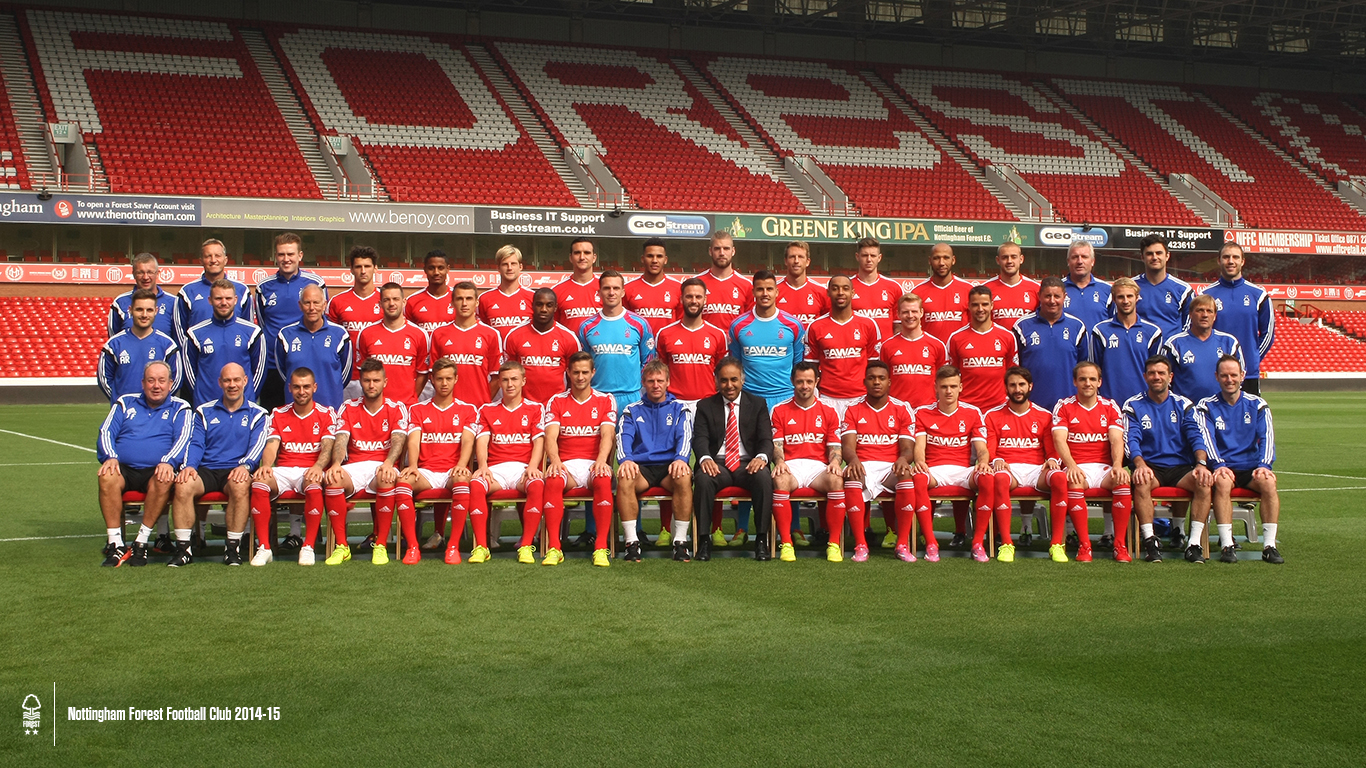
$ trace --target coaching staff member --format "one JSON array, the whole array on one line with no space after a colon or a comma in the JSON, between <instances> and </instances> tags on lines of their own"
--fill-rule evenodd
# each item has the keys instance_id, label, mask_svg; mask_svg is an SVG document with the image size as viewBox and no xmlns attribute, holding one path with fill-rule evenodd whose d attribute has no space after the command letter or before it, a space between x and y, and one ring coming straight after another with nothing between
<instances>
[{"instance_id":1,"label":"coaching staff member","mask_svg":"<svg viewBox=\"0 0 1366 768\"><path fill-rule=\"evenodd\" d=\"M772 431L767 404L763 398L743 391L744 377L742 366L738 359L728 356L721 359L716 368L717 394L700 400L697 405L692 443L693 452L698 458L698 470L695 474L694 511L700 533L710 530L712 508L719 488L734 486L746 489L752 496L757 529L755 560L770 560L769 541L773 486L769 463L773 452ZM699 535L696 560L709 561L710 540Z\"/></svg>"}]
</instances>

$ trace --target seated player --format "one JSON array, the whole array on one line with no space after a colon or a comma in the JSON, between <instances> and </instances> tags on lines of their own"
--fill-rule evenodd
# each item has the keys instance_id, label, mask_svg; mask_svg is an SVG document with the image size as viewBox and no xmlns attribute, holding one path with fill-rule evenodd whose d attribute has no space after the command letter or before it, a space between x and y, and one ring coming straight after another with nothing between
<instances>
[{"instance_id":1,"label":"seated player","mask_svg":"<svg viewBox=\"0 0 1366 768\"><path fill-rule=\"evenodd\" d=\"M993 472L993 496L997 529L1002 541L997 558L1000 562L1013 562L1015 550L1011 536L1011 490L1022 486L1035 489L1051 496L1051 526L1054 540L1048 552L1055 562L1067 562L1063 542L1067 496L1066 477L1057 458L1051 435L1051 412L1031 402L1033 376L1027 368L1017 366L1009 369L1005 377L1008 402L983 414L986 433L986 450Z\"/></svg>"},{"instance_id":2,"label":"seated player","mask_svg":"<svg viewBox=\"0 0 1366 768\"><path fill-rule=\"evenodd\" d=\"M618 479L617 506L625 533L626 547L624 560L638 563L641 559L638 525L639 495L654 486L662 487L672 494L673 516L671 541L674 560L684 562L692 560L689 529L693 499L692 474L689 463L693 413L669 391L669 368L663 361L656 359L646 364L641 377L644 397L622 408L617 445ZM594 565L604 565L606 553L600 546L594 554ZM699 528L699 546L706 547L705 530Z\"/></svg>"},{"instance_id":3,"label":"seated player","mask_svg":"<svg viewBox=\"0 0 1366 768\"><path fill-rule=\"evenodd\" d=\"M1270 409L1265 400L1241 389L1245 371L1240 358L1228 354L1218 361L1216 370L1221 392L1198 403L1194 411L1213 472L1213 505L1221 548L1221 562L1232 563L1237 561L1232 532L1232 489L1249 489L1260 495L1263 544L1262 560L1274 564L1282 564L1284 560L1276 546L1279 512L1279 500L1275 475L1272 468L1275 458L1274 434ZM1205 523L1192 518L1191 546L1197 546Z\"/></svg>"},{"instance_id":4,"label":"seated player","mask_svg":"<svg viewBox=\"0 0 1366 768\"><path fill-rule=\"evenodd\" d=\"M890 397L890 367L882 360L870 360L866 365L864 384L866 395L847 406L841 423L842 457L847 463L843 473L850 526L855 539L853 562L864 562L869 558L866 538L867 506L883 492L894 490L896 510L906 510L906 515L883 515L888 521L895 520L898 534L896 556L907 562L914 562L915 558L908 545L914 496L911 478L915 432L913 411L906 403ZM827 547L827 559L836 562L842 559L838 540L845 521L832 519L829 523L831 542Z\"/></svg>"},{"instance_id":5,"label":"seated player","mask_svg":"<svg viewBox=\"0 0 1366 768\"><path fill-rule=\"evenodd\" d=\"M314 373L306 367L298 367L290 374L289 384L292 404L279 407L271 412L260 466L252 476L251 513L258 539L258 549L251 561L252 566L263 566L273 561L270 539L272 502L287 490L304 496L304 536L299 554L299 565L310 566L315 564L315 545L324 507L323 481L335 441L333 434L336 412L313 400L317 387Z\"/></svg>"},{"instance_id":6,"label":"seated player","mask_svg":"<svg viewBox=\"0 0 1366 768\"><path fill-rule=\"evenodd\" d=\"M986 449L986 434L981 412L974 406L959 400L963 377L954 365L944 365L936 374L936 403L916 410L914 426L915 442L914 484L915 510L926 539L925 559L931 563L939 560L938 545L933 533L930 489L941 485L967 488L976 493L977 515L971 554L979 563L988 560L983 544L986 522L993 508L994 483Z\"/></svg>"},{"instance_id":7,"label":"seated player","mask_svg":"<svg viewBox=\"0 0 1366 768\"><path fill-rule=\"evenodd\" d=\"M819 366L808 360L797 364L791 374L794 396L776 406L771 414L774 448L774 514L781 539L780 560L788 563L796 560L791 528L792 511L790 493L806 487L828 497L827 512L832 541L827 547L827 559L837 562L843 560L839 539L846 513L839 419L832 407L818 400L816 394L820 373Z\"/></svg>"},{"instance_id":8,"label":"seated player","mask_svg":"<svg viewBox=\"0 0 1366 768\"><path fill-rule=\"evenodd\" d=\"M444 358L433 361L431 375L433 398L414 405L409 413L410 429L407 440L407 464L400 478L411 486L414 493L434 489L452 491L451 533L445 549L445 563L460 564L459 542L463 532L469 507L471 464L478 413L474 406L455 399L453 395L456 383L456 364L450 360ZM436 536L444 536L444 521L438 516Z\"/></svg>"},{"instance_id":9,"label":"seated player","mask_svg":"<svg viewBox=\"0 0 1366 768\"><path fill-rule=\"evenodd\" d=\"M1079 537L1079 545L1076 557L1078 562L1092 562L1092 550L1088 532L1087 506L1083 491L1090 488L1111 489L1114 509L1114 554L1116 562L1127 563L1133 561L1126 544L1131 507L1130 475L1123 465L1125 442L1123 418L1117 405L1112 401L1098 395L1102 375L1097 364L1087 361L1074 366L1073 377L1076 395L1060 400L1053 411L1052 431L1056 449L1067 475L1068 493L1068 510Z\"/></svg>"},{"instance_id":10,"label":"seated player","mask_svg":"<svg viewBox=\"0 0 1366 768\"><path fill-rule=\"evenodd\" d=\"M102 464L97 474L100 508L106 523L108 542L102 553L105 557L102 566L117 567L126 563L136 566L146 565L151 526L161 515L171 495L177 467L183 464L193 430L192 410L188 403L172 396L173 375L169 364L155 360L144 367L141 394L128 394L116 399L99 430L97 457ZM123 492L145 492L143 534L131 549L124 544L122 534Z\"/></svg>"},{"instance_id":11,"label":"seated player","mask_svg":"<svg viewBox=\"0 0 1366 768\"><path fill-rule=\"evenodd\" d=\"M547 404L544 424L546 457L545 516L549 544L543 565L557 565L562 562L561 533L564 511L564 492L577 488L591 488L593 495L592 515L595 519L596 531L593 559L595 565L604 566L608 564L607 536L612 532L612 469L610 465L616 433L617 405L612 396L593 389L594 360L590 353L577 351L568 357L569 391L552 397Z\"/></svg>"},{"instance_id":12,"label":"seated player","mask_svg":"<svg viewBox=\"0 0 1366 768\"><path fill-rule=\"evenodd\" d=\"M692 439L693 454L699 457L693 499L699 532L709 531L716 494L721 488L734 486L746 490L752 498L757 529L754 556L757 561L771 560L769 536L773 487L769 465L772 452L772 429L767 405L761 397L743 391L744 379L743 366L737 358L726 356L718 364L715 372L718 393L697 402ZM704 562L710 559L710 537L699 536L697 559Z\"/></svg>"},{"instance_id":13,"label":"seated player","mask_svg":"<svg viewBox=\"0 0 1366 768\"><path fill-rule=\"evenodd\" d=\"M172 392L179 390L181 357L179 346L170 336L155 329L153 325L157 317L158 302L156 292L149 289L136 289L132 294L129 312L132 322L131 327L114 334L102 347L97 366L97 383L111 403L126 394L139 394L145 366L152 361L165 361L172 369Z\"/></svg>"},{"instance_id":14,"label":"seated player","mask_svg":"<svg viewBox=\"0 0 1366 768\"><path fill-rule=\"evenodd\" d=\"M501 399L480 407L476 430L475 456L480 468L471 477L471 524L474 528L475 542L470 558L471 563L485 563L490 557L487 538L488 493L506 489L514 489L525 494L526 500L522 520L522 531L518 548L518 562L525 564L534 564L534 539L540 526L544 487L541 468L544 446L543 405L524 399L525 369L520 362L506 361L500 365L498 376Z\"/></svg>"},{"instance_id":15,"label":"seated player","mask_svg":"<svg viewBox=\"0 0 1366 768\"><path fill-rule=\"evenodd\" d=\"M249 511L252 474L260 464L267 437L267 425L270 415L263 407L244 398L248 382L246 371L235 362L223 366L218 383L223 396L196 408L193 432L184 467L177 475L173 503L173 520L176 549L168 565L176 568L192 563L190 536L196 517L196 501L207 493L223 492L226 497L225 513L227 534L224 564L239 567L243 561L244 534Z\"/></svg>"},{"instance_id":16,"label":"seated player","mask_svg":"<svg viewBox=\"0 0 1366 768\"><path fill-rule=\"evenodd\" d=\"M410 544L403 557L404 564L416 564L422 556L418 547L411 486L402 480L396 466L406 447L410 416L405 405L385 397L385 363L371 356L362 362L360 370L362 398L346 401L337 415L333 435L335 439L325 480L325 507L336 544L325 565L340 565L352 558L346 534L347 499L362 490L376 495L373 510L374 527L373 564L384 565L388 563L387 541L391 528L396 497L402 532Z\"/></svg>"}]
</instances>

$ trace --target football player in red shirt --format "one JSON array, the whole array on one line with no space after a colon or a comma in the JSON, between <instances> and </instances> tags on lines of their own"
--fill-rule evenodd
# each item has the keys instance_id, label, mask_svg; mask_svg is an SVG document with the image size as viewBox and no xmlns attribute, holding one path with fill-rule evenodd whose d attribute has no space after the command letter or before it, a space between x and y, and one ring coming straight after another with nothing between
<instances>
[{"instance_id":1,"label":"football player in red shirt","mask_svg":"<svg viewBox=\"0 0 1366 768\"><path fill-rule=\"evenodd\" d=\"M1011 331L1018 320L1038 308L1040 288L1039 282L1021 275L1021 270L1024 258L1020 246L1010 241L999 246L997 252L998 275L982 284L992 291L992 316L994 323Z\"/></svg>"},{"instance_id":2,"label":"football player in red shirt","mask_svg":"<svg viewBox=\"0 0 1366 768\"><path fill-rule=\"evenodd\" d=\"M385 389L386 397L411 405L416 403L427 382L430 369L429 363L430 341L428 334L403 316L404 302L402 287L397 283L384 283L380 290L383 321L362 329L357 341L357 353L360 359L376 358L384 364L387 383Z\"/></svg>"},{"instance_id":3,"label":"football player in red shirt","mask_svg":"<svg viewBox=\"0 0 1366 768\"><path fill-rule=\"evenodd\" d=\"M358 333L367 326L382 320L383 314L380 304L380 293L374 282L376 270L377 255L374 248L362 245L352 247L347 257L352 278L352 287L346 291L332 297L328 303L326 313L328 319L344 327L349 334L353 350L358 350ZM352 378L343 391L343 396L349 399L361 396L358 378L361 356L356 354Z\"/></svg>"},{"instance_id":4,"label":"football player in red shirt","mask_svg":"<svg viewBox=\"0 0 1366 768\"><path fill-rule=\"evenodd\" d=\"M476 316L477 290L472 282L464 281L456 284L450 293L455 312L456 322L438 328L432 336L432 358L449 358L457 365L457 379L455 397L478 407L493 400L498 390L497 374L502 358L502 339L495 329L479 321Z\"/></svg>"},{"instance_id":5,"label":"football player in red shirt","mask_svg":"<svg viewBox=\"0 0 1366 768\"><path fill-rule=\"evenodd\" d=\"M780 561L796 561L791 529L792 512L790 493L806 487L827 496L826 516L832 540L827 547L827 558L837 562L843 560L839 540L846 514L839 417L831 407L815 398L820 372L819 365L803 360L795 366L791 375L794 391L793 398L778 404L771 414L774 448L774 513L781 538Z\"/></svg>"},{"instance_id":6,"label":"football player in red shirt","mask_svg":"<svg viewBox=\"0 0 1366 768\"><path fill-rule=\"evenodd\" d=\"M642 275L626 284L623 302L625 307L647 321L653 333L657 334L661 329L679 318L681 311L681 287L678 279L665 275L664 268L668 261L664 240L653 236L644 243L641 259Z\"/></svg>"},{"instance_id":7,"label":"football player in red shirt","mask_svg":"<svg viewBox=\"0 0 1366 768\"><path fill-rule=\"evenodd\" d=\"M851 404L845 412L841 423L842 455L847 464L844 473L849 522L855 538L854 562L865 562L868 558L866 535L866 505L883 492L894 490L894 510L889 514L884 504L884 520L898 531L897 557L912 563L916 559L907 546L914 499L911 475L916 432L913 413L905 403L890 397L890 368L881 360L871 360L867 363L864 381L866 396ZM827 548L827 559L837 561L841 559L837 540L844 521L830 521L831 543Z\"/></svg>"},{"instance_id":8,"label":"football player in red shirt","mask_svg":"<svg viewBox=\"0 0 1366 768\"><path fill-rule=\"evenodd\" d=\"M552 287L557 297L558 307L556 321L576 334L583 322L597 314L602 309L598 280L593 271L597 258L594 244L586 238L578 238L570 243L570 261L573 273Z\"/></svg>"},{"instance_id":9,"label":"football player in red shirt","mask_svg":"<svg viewBox=\"0 0 1366 768\"><path fill-rule=\"evenodd\" d=\"M314 374L310 369L301 367L291 373L290 387L293 403L273 409L267 429L267 440L260 466L253 475L251 490L251 513L260 547L250 562L255 566L263 566L273 560L270 544L271 516L271 501L285 491L302 494L305 502L305 533L298 564L308 566L315 564L314 548L324 505L322 484L334 441L332 431L336 413L312 400L317 387Z\"/></svg>"},{"instance_id":10,"label":"football player in red shirt","mask_svg":"<svg viewBox=\"0 0 1366 768\"><path fill-rule=\"evenodd\" d=\"M999 406L1006 401L1004 378L1007 369L1019 364L1016 338L1010 331L994 323L992 319L992 291L984 286L976 286L969 291L969 310L972 325L957 331L946 340L949 363L962 372L961 400L983 411Z\"/></svg>"},{"instance_id":11,"label":"football player in red shirt","mask_svg":"<svg viewBox=\"0 0 1366 768\"><path fill-rule=\"evenodd\" d=\"M541 468L544 448L543 405L523 398L525 370L521 363L509 361L499 366L498 381L502 396L500 400L480 407L475 452L479 468L471 479L471 522L477 542L470 556L471 564L488 561L487 535L488 493L513 488L525 494L526 500L522 520L523 528L518 548L518 562L525 564L535 563L532 542L540 526L544 488L543 474Z\"/></svg>"},{"instance_id":12,"label":"football player in red shirt","mask_svg":"<svg viewBox=\"0 0 1366 768\"><path fill-rule=\"evenodd\" d=\"M544 424L546 457L545 516L549 545L542 565L557 565L563 560L560 532L564 511L564 491L591 487L593 495L592 513L596 523L596 538L593 555L593 565L604 567L610 565L607 538L612 530L612 470L610 464L616 432L617 405L611 395L594 390L591 385L594 369L592 354L578 350L568 357L570 390L551 397L547 404Z\"/></svg>"},{"instance_id":13,"label":"football player in red shirt","mask_svg":"<svg viewBox=\"0 0 1366 768\"><path fill-rule=\"evenodd\" d=\"M903 293L900 283L879 274L878 267L883 257L879 243L875 238L867 237L858 241L855 255L858 271L852 282L853 289L852 306L855 313L872 319L879 329L879 338L888 339L896 332L899 321L897 314L898 302Z\"/></svg>"},{"instance_id":14,"label":"football player in red shirt","mask_svg":"<svg viewBox=\"0 0 1366 768\"><path fill-rule=\"evenodd\" d=\"M926 537L926 561L938 562L938 546L932 528L930 489L941 485L964 487L976 493L980 527L985 530L981 515L990 515L993 507L991 473L986 450L986 436L981 413L977 408L959 399L962 383L959 371L952 364L942 367L936 374L936 403L916 410L915 480L915 509ZM979 534L972 550L973 557L980 562L987 559ZM956 539L961 533L956 529Z\"/></svg>"},{"instance_id":15,"label":"football player in red shirt","mask_svg":"<svg viewBox=\"0 0 1366 768\"><path fill-rule=\"evenodd\" d=\"M453 511L451 532L445 554L445 563L460 564L459 541L464 529L469 502L471 472L470 467L475 440L474 433L478 415L474 406L455 399L453 393L456 381L456 367L450 360L441 359L434 362L432 374L433 397L413 406L410 412L410 429L407 439L407 464L401 477L417 493L431 489L451 490ZM437 516L436 535L445 538L445 516Z\"/></svg>"},{"instance_id":16,"label":"football player in red shirt","mask_svg":"<svg viewBox=\"0 0 1366 768\"><path fill-rule=\"evenodd\" d=\"M968 293L973 285L955 276L952 271L956 261L952 248L948 244L938 243L931 248L929 258L930 278L912 288L912 292L922 297L924 315L922 326L927 333L942 340L947 340L952 333L969 324L967 312Z\"/></svg>"},{"instance_id":17,"label":"football player in red shirt","mask_svg":"<svg viewBox=\"0 0 1366 768\"><path fill-rule=\"evenodd\" d=\"M351 558L346 532L347 498L359 491L375 492L376 499L372 507L374 522L373 564L388 564L387 541L391 528L396 496L402 533L409 545L402 559L405 564L415 564L420 561L411 486L402 480L396 466L406 447L409 426L408 413L405 404L383 396L386 383L384 364L376 358L367 358L361 365L362 399L347 400L338 413L333 430L334 443L330 466L325 475L325 506L337 544L324 564L339 565Z\"/></svg>"},{"instance_id":18,"label":"football player in red shirt","mask_svg":"<svg viewBox=\"0 0 1366 768\"><path fill-rule=\"evenodd\" d=\"M428 284L426 288L409 296L404 309L404 317L420 327L430 336L437 328L451 323L456 317L452 306L451 291L447 286L449 269L446 255L442 250L436 249L425 255L423 268Z\"/></svg>"},{"instance_id":19,"label":"football player in red shirt","mask_svg":"<svg viewBox=\"0 0 1366 768\"><path fill-rule=\"evenodd\" d=\"M1003 541L997 557L1002 562L1012 562L1015 552L1010 532L1011 490L1023 486L1051 495L1051 523L1056 549L1050 546L1050 554L1056 562L1067 562L1062 546L1067 504L1066 474L1062 471L1051 435L1052 416L1049 411L1031 402L1032 376L1027 368L1015 366L1005 374L1008 402L984 414L987 439L986 450L994 472L992 479L997 531Z\"/></svg>"},{"instance_id":20,"label":"football player in red shirt","mask_svg":"<svg viewBox=\"0 0 1366 768\"><path fill-rule=\"evenodd\" d=\"M937 370L948 362L946 347L942 341L924 332L922 325L923 313L923 298L917 294L911 293L902 296L898 302L897 311L900 322L899 333L882 341L878 348L878 357L891 367L891 396L907 403L913 408L918 408L936 401L934 377Z\"/></svg>"},{"instance_id":21,"label":"football player in red shirt","mask_svg":"<svg viewBox=\"0 0 1366 768\"><path fill-rule=\"evenodd\" d=\"M566 391L566 376L569 355L580 350L580 344L575 334L556 322L557 300L554 291L548 288L539 288L533 294L531 323L517 327L507 334L504 346L505 359L522 363L526 370L525 395L536 402L547 403L552 397Z\"/></svg>"},{"instance_id":22,"label":"football player in red shirt","mask_svg":"<svg viewBox=\"0 0 1366 768\"><path fill-rule=\"evenodd\" d=\"M785 258L786 274L778 284L777 308L787 312L797 318L804 328L808 328L814 320L830 311L830 304L826 286L808 277L807 273L810 263L810 249L808 243L801 241L792 241L785 247Z\"/></svg>"},{"instance_id":23,"label":"football player in red shirt","mask_svg":"<svg viewBox=\"0 0 1366 768\"><path fill-rule=\"evenodd\" d=\"M822 383L819 395L820 400L831 406L842 419L846 408L866 394L866 388L861 384L866 372L866 362L876 357L878 338L876 325L872 320L854 313L851 304L853 287L849 277L835 275L828 283L828 294L832 307L830 313L814 321L807 330L806 359L816 362L822 367Z\"/></svg>"},{"instance_id":24,"label":"football player in red shirt","mask_svg":"<svg viewBox=\"0 0 1366 768\"><path fill-rule=\"evenodd\" d=\"M513 329L526 325L532 315L532 291L521 284L523 264L521 251L515 246L505 245L496 252L496 262L500 277L500 285L492 290L485 291L478 299L478 319L496 330L504 340Z\"/></svg>"},{"instance_id":25,"label":"football player in red shirt","mask_svg":"<svg viewBox=\"0 0 1366 768\"><path fill-rule=\"evenodd\" d=\"M707 299L707 289L703 280L693 277L682 282L681 290L683 318L662 328L656 338L656 354L669 368L669 392L692 409L698 400L716 394L714 369L717 362L727 354L728 341L725 331L705 321L703 315Z\"/></svg>"},{"instance_id":26,"label":"football player in red shirt","mask_svg":"<svg viewBox=\"0 0 1366 768\"><path fill-rule=\"evenodd\" d=\"M728 329L739 316L753 307L752 282L733 269L735 247L731 233L723 229L712 233L708 253L713 266L696 276L707 285L707 302L703 314L705 321L719 328Z\"/></svg>"},{"instance_id":27,"label":"football player in red shirt","mask_svg":"<svg viewBox=\"0 0 1366 768\"><path fill-rule=\"evenodd\" d=\"M1078 562L1091 562L1092 554L1084 490L1091 488L1109 489L1112 493L1115 561L1132 562L1126 540L1131 509L1130 475L1123 465L1125 453L1125 427L1119 407L1112 401L1098 395L1101 378L1100 366L1088 360L1075 365L1073 377L1077 395L1059 401L1053 412L1052 429L1057 453L1066 471L1068 492L1068 511L1080 539L1076 558Z\"/></svg>"}]
</instances>

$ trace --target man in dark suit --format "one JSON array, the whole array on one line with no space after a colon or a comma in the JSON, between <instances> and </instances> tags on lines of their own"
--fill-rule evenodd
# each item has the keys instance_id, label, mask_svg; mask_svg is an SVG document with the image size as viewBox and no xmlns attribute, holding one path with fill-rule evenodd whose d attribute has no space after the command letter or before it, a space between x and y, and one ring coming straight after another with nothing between
<instances>
[{"instance_id":1,"label":"man in dark suit","mask_svg":"<svg viewBox=\"0 0 1366 768\"><path fill-rule=\"evenodd\" d=\"M709 561L710 540L704 533L710 530L712 509L717 492L723 487L734 486L746 489L752 496L757 530L755 560L770 560L769 542L773 487L769 465L773 452L772 431L768 408L764 399L743 391L744 375L740 361L728 355L718 363L716 369L717 394L697 402L692 443L698 469L695 474L694 508L698 529L696 560Z\"/></svg>"}]
</instances>

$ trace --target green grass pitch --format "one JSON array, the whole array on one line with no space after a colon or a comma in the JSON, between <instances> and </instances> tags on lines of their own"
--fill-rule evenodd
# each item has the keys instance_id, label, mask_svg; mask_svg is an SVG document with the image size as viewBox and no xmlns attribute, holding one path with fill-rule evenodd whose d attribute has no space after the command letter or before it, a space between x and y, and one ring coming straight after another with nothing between
<instances>
[{"instance_id":1,"label":"green grass pitch","mask_svg":"<svg viewBox=\"0 0 1366 768\"><path fill-rule=\"evenodd\" d=\"M1366 482L1366 394L1273 394L1284 510L1279 542L1288 564L1112 563L1054 565L1043 558L980 565L962 557L908 566L881 549L863 566L807 556L792 564L729 558L685 565L657 559L596 570L579 554L557 569L516 565L505 549L487 566L446 566L432 555L417 567L374 567L361 558L340 568L301 569L286 559L267 567L227 569L213 556L186 568L101 569L93 454L0 431L0 579L4 608L0 615L0 765L144 764L777 765L1164 765L1169 764L1362 765L1366 751L1366 699L1363 499ZM66 707L280 707L278 722L67 722ZM92 447L102 407L0 406L0 429ZM41 735L23 735L20 704L30 692L43 698Z\"/></svg>"}]
</instances>

